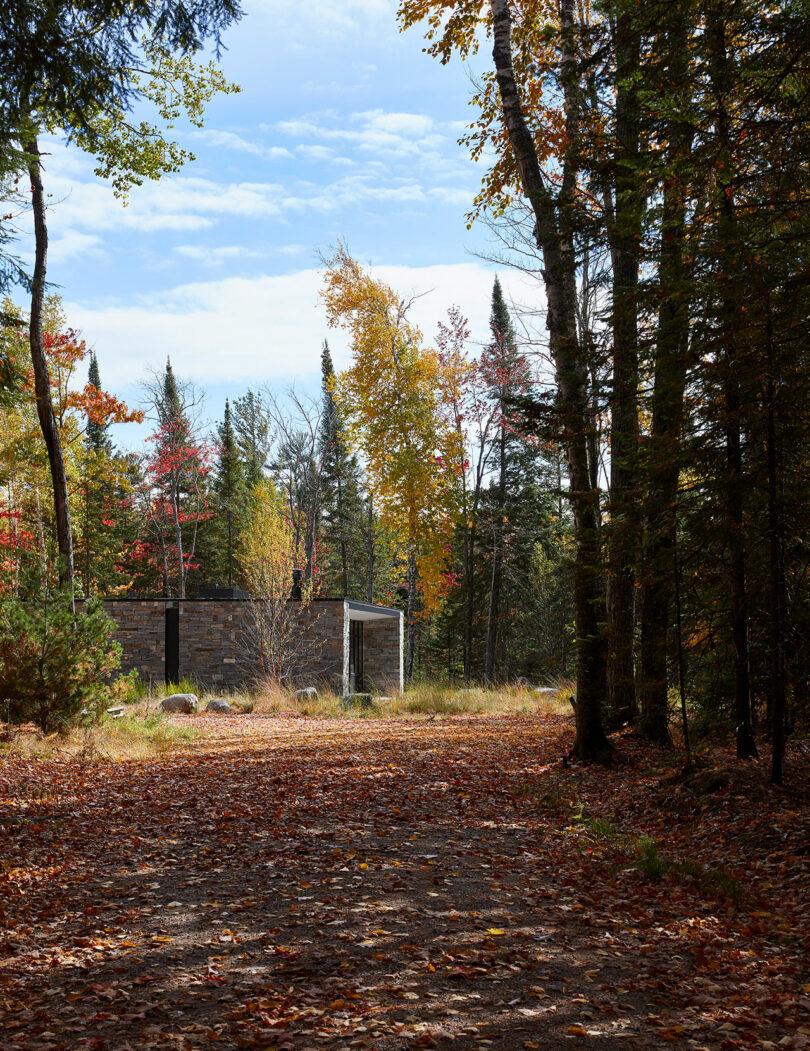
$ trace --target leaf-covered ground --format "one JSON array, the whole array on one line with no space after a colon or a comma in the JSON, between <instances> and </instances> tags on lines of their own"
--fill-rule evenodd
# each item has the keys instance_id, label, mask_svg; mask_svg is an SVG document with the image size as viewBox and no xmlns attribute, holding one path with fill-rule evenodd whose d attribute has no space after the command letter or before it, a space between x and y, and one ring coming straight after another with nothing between
<instances>
[{"instance_id":1,"label":"leaf-covered ground","mask_svg":"<svg viewBox=\"0 0 810 1051\"><path fill-rule=\"evenodd\" d=\"M0 759L0 1047L14 1049L380 1048L737 1047L810 1047L810 843L807 746L793 745L788 766L792 790L766 789L758 765L732 763L690 781L671 779L675 760L626 736L616 742L621 763L609 771L560 765L572 739L569 719L548 715L383 721L202 716L212 734L180 752L138 761Z\"/></svg>"}]
</instances>

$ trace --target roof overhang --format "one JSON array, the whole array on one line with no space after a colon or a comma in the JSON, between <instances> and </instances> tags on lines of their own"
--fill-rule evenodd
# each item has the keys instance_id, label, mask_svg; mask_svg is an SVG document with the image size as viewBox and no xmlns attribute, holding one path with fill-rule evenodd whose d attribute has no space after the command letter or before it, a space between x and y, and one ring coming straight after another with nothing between
<instances>
[{"instance_id":1,"label":"roof overhang","mask_svg":"<svg viewBox=\"0 0 810 1051\"><path fill-rule=\"evenodd\" d=\"M345 604L349 621L367 621L391 618L398 618L402 616L402 611L394 608L360 602L346 599Z\"/></svg>"}]
</instances>

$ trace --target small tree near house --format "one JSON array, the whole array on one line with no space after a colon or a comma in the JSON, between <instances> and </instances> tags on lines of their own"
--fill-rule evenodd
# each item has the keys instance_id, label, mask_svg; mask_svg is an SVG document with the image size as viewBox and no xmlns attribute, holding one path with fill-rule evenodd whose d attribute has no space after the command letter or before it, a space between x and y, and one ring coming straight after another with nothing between
<instances>
[{"instance_id":1,"label":"small tree near house","mask_svg":"<svg viewBox=\"0 0 810 1051\"><path fill-rule=\"evenodd\" d=\"M301 664L305 642L301 628L303 618L309 613L312 591L311 583L305 582L301 585L301 600L290 602L295 564L294 531L289 519L288 507L269 478L263 478L252 489L246 525L239 539L237 555L243 579L254 600L248 606L248 619L244 640L246 662L257 679L271 688L279 688L293 669Z\"/></svg>"}]
</instances>

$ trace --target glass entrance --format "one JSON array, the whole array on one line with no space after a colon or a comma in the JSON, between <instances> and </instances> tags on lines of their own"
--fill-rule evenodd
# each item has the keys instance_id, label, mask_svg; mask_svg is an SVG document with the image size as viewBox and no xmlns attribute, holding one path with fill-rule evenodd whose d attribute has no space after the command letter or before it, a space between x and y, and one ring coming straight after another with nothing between
<instances>
[{"instance_id":1,"label":"glass entrance","mask_svg":"<svg viewBox=\"0 0 810 1051\"><path fill-rule=\"evenodd\" d=\"M364 691L363 674L363 622L359 620L351 620L349 626L350 631L349 646L349 690L354 693L360 693Z\"/></svg>"}]
</instances>

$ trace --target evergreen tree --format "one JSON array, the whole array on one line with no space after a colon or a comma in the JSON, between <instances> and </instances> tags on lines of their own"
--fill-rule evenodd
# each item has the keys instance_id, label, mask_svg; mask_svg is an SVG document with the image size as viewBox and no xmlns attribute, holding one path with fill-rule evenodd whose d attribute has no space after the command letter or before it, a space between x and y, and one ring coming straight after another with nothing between
<instances>
[{"instance_id":1,"label":"evergreen tree","mask_svg":"<svg viewBox=\"0 0 810 1051\"><path fill-rule=\"evenodd\" d=\"M513 633L508 626L517 611L525 609L526 599L530 595L529 568L534 562L533 551L540 532L548 518L547 502L537 448L520 433L516 413L518 402L532 389L531 374L527 360L519 349L500 283L496 276L493 286L490 322L492 341L485 349L482 362L491 398L497 410L496 425L488 457L491 482L482 499L480 541L488 547L476 561L488 578L485 592L486 636L483 676L488 683L507 676L511 670L509 638Z\"/></svg>"},{"instance_id":2,"label":"evergreen tree","mask_svg":"<svg viewBox=\"0 0 810 1051\"><path fill-rule=\"evenodd\" d=\"M151 438L151 451L144 457L142 482L139 487L144 524L143 534L131 553L140 580L150 590L157 585L156 577L160 578L164 595L186 598L189 571L198 568L197 553L200 524L210 518L208 476L210 452L195 435L171 363L167 360L166 370L153 399L159 425Z\"/></svg>"},{"instance_id":3,"label":"evergreen tree","mask_svg":"<svg viewBox=\"0 0 810 1051\"><path fill-rule=\"evenodd\" d=\"M222 423L217 427L218 441L217 458L212 486L211 518L205 523L201 535L200 559L208 579L232 587L241 579L236 553L241 533L244 527L248 495L244 464L240 457L233 426L230 403L227 399Z\"/></svg>"},{"instance_id":4,"label":"evergreen tree","mask_svg":"<svg viewBox=\"0 0 810 1051\"><path fill-rule=\"evenodd\" d=\"M120 454L116 454L109 433L109 424L101 422L90 416L86 424L82 462L82 485L75 498L76 537L75 552L76 573L85 596L112 595L126 588L131 579L121 566L122 551L133 538L136 529L131 507L130 465ZM102 391L100 372L96 355L92 353L88 373L88 385L97 397Z\"/></svg>"},{"instance_id":5,"label":"evergreen tree","mask_svg":"<svg viewBox=\"0 0 810 1051\"><path fill-rule=\"evenodd\" d=\"M271 441L269 416L262 397L249 389L246 394L235 400L232 411L232 424L239 453L244 464L246 481L249 487L253 488L263 477L268 458Z\"/></svg>"},{"instance_id":6,"label":"evergreen tree","mask_svg":"<svg viewBox=\"0 0 810 1051\"><path fill-rule=\"evenodd\" d=\"M374 569L374 540L368 529L367 515L363 503L360 472L356 456L349 451L342 433L342 425L331 387L334 370L328 343L324 341L321 355L323 408L321 422L321 566L323 583L321 589L324 593L366 600L373 589Z\"/></svg>"},{"instance_id":7,"label":"evergreen tree","mask_svg":"<svg viewBox=\"0 0 810 1051\"><path fill-rule=\"evenodd\" d=\"M112 443L109 437L109 424L100 423L93 419L88 419L86 431L87 447L97 454L105 453L110 454L112 450ZM88 372L88 383L94 387L97 392L101 390L100 373L96 354L92 352Z\"/></svg>"}]
</instances>

